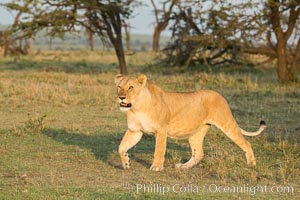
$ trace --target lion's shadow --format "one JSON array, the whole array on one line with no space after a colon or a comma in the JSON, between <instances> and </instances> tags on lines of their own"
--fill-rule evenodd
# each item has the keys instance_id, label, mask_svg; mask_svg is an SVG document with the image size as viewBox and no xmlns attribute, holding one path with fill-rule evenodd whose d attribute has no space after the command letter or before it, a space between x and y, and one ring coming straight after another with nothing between
<instances>
[{"instance_id":1,"label":"lion's shadow","mask_svg":"<svg viewBox=\"0 0 300 200\"><path fill-rule=\"evenodd\" d=\"M72 145L77 146L81 148L89 149L94 155L97 159L102 161L112 166L112 167L121 169L121 162L116 163L110 161L111 154L118 151L118 147L123 137L124 133L118 133L92 134L88 135L76 132L70 132L66 130L62 129L45 129L42 134L46 135L54 140L59 142L65 145ZM139 154L149 154L153 155L155 147L155 137L153 136L144 134L144 135L140 142L134 147L129 151L131 159L139 163L144 166L149 168L151 164L150 161L144 159L140 156L136 156ZM183 150L188 151L187 148L177 143L168 140L168 144L167 148L169 149L181 151ZM173 157L167 153L166 157Z\"/></svg>"}]
</instances>

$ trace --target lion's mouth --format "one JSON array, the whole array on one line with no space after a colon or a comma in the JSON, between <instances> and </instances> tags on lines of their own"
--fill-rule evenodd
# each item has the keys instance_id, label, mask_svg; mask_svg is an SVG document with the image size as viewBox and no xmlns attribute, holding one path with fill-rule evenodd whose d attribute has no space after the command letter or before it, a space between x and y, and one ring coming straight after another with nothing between
<instances>
[{"instance_id":1,"label":"lion's mouth","mask_svg":"<svg viewBox=\"0 0 300 200\"><path fill-rule=\"evenodd\" d=\"M120 107L129 108L133 105L131 103L127 103L121 102L120 105Z\"/></svg>"}]
</instances>

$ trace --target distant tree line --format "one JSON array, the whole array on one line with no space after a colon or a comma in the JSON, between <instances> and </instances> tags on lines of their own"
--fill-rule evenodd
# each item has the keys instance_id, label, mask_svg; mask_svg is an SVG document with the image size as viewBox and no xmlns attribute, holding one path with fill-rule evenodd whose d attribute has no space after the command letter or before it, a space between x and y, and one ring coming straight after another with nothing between
<instances>
[{"instance_id":1,"label":"distant tree line","mask_svg":"<svg viewBox=\"0 0 300 200\"><path fill-rule=\"evenodd\" d=\"M172 30L172 41L169 46L160 51L165 54L167 63L172 66L180 66L187 67L197 64L203 64L211 66L230 64L241 64L245 62L246 54L260 54L268 57L263 63L276 60L277 66L278 82L287 83L296 79L296 67L300 62L300 0L266 0L262 1L256 0L230 1L208 0L187 1L169 0L151 0L155 22L152 46L153 52L158 53L160 48L159 44L161 32L168 28ZM42 0L38 1L30 0L17 0L4 4L8 9L18 11L15 20L9 31L10 35L14 34L20 37L33 37L39 30L48 29L48 35L62 37L65 33L83 28L86 30L90 43L90 49L94 48L93 44L94 36L99 37L104 44L112 45L118 58L121 73L126 75L127 69L122 38L125 32L126 49L130 49L130 36L128 20L132 15L133 10L138 6L143 6L145 2L136 0L114 0L110 1L100 0L83 1L79 0Z\"/></svg>"}]
</instances>

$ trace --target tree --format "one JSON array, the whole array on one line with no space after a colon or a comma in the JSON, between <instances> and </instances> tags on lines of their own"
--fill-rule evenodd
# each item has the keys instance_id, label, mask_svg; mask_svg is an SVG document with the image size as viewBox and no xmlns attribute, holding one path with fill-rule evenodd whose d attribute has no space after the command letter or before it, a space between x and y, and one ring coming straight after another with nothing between
<instances>
[{"instance_id":1,"label":"tree","mask_svg":"<svg viewBox=\"0 0 300 200\"><path fill-rule=\"evenodd\" d=\"M241 49L242 38L250 28L244 29L245 23L251 17L241 10L246 9L248 5L243 3L235 5L220 1L201 1L197 2L186 2L177 4L178 8L171 18L171 25L173 40L174 42L163 50L167 55L167 61L172 65L178 65L187 67L198 63L208 65L217 65L229 63L239 64L241 62L238 53ZM240 9L240 13L232 13L232 10L236 10Z\"/></svg>"},{"instance_id":2,"label":"tree","mask_svg":"<svg viewBox=\"0 0 300 200\"><path fill-rule=\"evenodd\" d=\"M133 0L128 0L124 1L118 0L93 0L89 1L73 0L63 0L59 1L51 0L42 0L38 1L26 0L21 0L26 4L31 4L30 8L21 13L24 14L23 20L18 23L16 27L14 27L14 33L18 33L26 36L34 35L39 31L45 28L49 30L49 35L63 37L64 33L72 31L78 31L82 27L86 29L91 33L99 36L104 44L108 45L111 44L115 50L118 60L121 74L127 74L127 69L124 52L122 41L122 21L128 19L131 13L130 5L135 1ZM4 5L10 9L19 11L23 9L20 5L20 1L15 1Z\"/></svg>"},{"instance_id":3,"label":"tree","mask_svg":"<svg viewBox=\"0 0 300 200\"><path fill-rule=\"evenodd\" d=\"M126 49L129 54L131 50L130 39L130 25L128 24L124 21L122 25L123 25L125 32L125 37Z\"/></svg>"},{"instance_id":4,"label":"tree","mask_svg":"<svg viewBox=\"0 0 300 200\"><path fill-rule=\"evenodd\" d=\"M154 53L157 53L159 49L159 44L160 36L162 31L165 30L169 23L170 17L172 13L172 11L174 7L178 1L176 0L166 0L162 2L162 8L161 10L157 8L157 5L156 5L154 0L151 0L152 5L154 9L155 21L155 26L153 36L153 41L152 48Z\"/></svg>"},{"instance_id":5,"label":"tree","mask_svg":"<svg viewBox=\"0 0 300 200\"><path fill-rule=\"evenodd\" d=\"M94 33L92 32L88 29L87 28L86 32L88 43L89 49L92 51L94 51Z\"/></svg>"},{"instance_id":6,"label":"tree","mask_svg":"<svg viewBox=\"0 0 300 200\"><path fill-rule=\"evenodd\" d=\"M241 64L249 61L245 59L245 54L262 54L269 57L267 61L277 59L277 66L278 82L285 83L295 80L295 67L300 61L300 36L299 32L300 26L300 5L299 0L267 0L263 3L260 1L250 1L234 2L213 0L213 1L190 1L178 4L178 8L171 18L174 42L163 51L167 54L167 61L173 65L183 65L187 67L194 64L201 63L208 65L231 64Z\"/></svg>"},{"instance_id":7,"label":"tree","mask_svg":"<svg viewBox=\"0 0 300 200\"><path fill-rule=\"evenodd\" d=\"M3 39L4 38L3 44L4 48L4 56L6 56L10 53L14 54L23 53L21 54L26 54L30 52L32 47L31 40L33 38L26 36L18 35L15 37L13 37L14 30L16 29L20 21L20 17L25 13L28 12L30 5L33 1L32 0L28 0L23 3L25 4L12 4L9 6L13 9L17 10L17 14L15 16L13 23L9 28L8 30L4 32ZM22 45L22 40L24 40L25 39L29 39L29 40L25 46L24 48ZM17 47L17 42L19 42L19 44Z\"/></svg>"},{"instance_id":8,"label":"tree","mask_svg":"<svg viewBox=\"0 0 300 200\"><path fill-rule=\"evenodd\" d=\"M297 19L299 23L300 13L300 4L299 0L291 0L287 1L281 0L268 0L266 4L266 8L268 8L266 15L269 23L276 38L276 43L271 47L276 51L277 59L277 70L278 78L279 82L284 83L289 82L295 80L295 67L300 53L300 36L294 39L296 44L294 48L289 50L289 46L292 46L288 42L292 35L295 29L297 24ZM272 44L272 43L269 36L269 43ZM294 51L290 54L289 51Z\"/></svg>"}]
</instances>

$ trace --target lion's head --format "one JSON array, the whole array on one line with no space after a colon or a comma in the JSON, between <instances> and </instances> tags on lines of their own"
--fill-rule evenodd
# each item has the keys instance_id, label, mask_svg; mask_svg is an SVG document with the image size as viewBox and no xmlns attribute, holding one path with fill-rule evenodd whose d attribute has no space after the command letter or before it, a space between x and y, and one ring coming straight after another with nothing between
<instances>
[{"instance_id":1,"label":"lion's head","mask_svg":"<svg viewBox=\"0 0 300 200\"><path fill-rule=\"evenodd\" d=\"M117 88L119 107L120 105L120 110L125 112L131 109L132 106L134 105L135 101L144 87L146 86L147 78L145 75L141 75L136 78L129 77L121 75L117 75L115 78L115 83Z\"/></svg>"}]
</instances>

